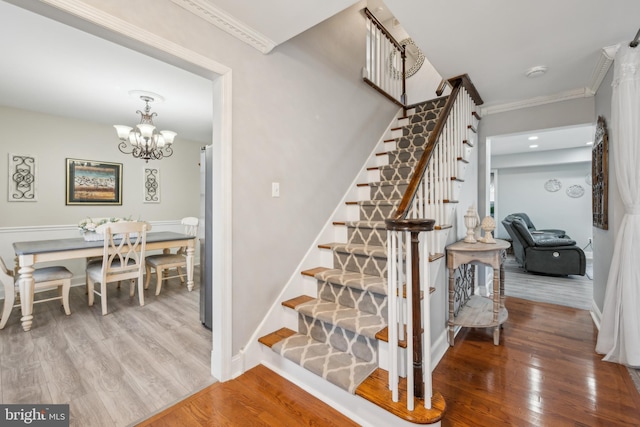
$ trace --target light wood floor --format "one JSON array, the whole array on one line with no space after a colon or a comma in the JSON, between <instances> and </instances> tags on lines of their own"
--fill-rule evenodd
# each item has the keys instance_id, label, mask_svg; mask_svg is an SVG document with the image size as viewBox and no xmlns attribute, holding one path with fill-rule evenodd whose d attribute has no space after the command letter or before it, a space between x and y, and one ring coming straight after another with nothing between
<instances>
[{"instance_id":1,"label":"light wood floor","mask_svg":"<svg viewBox=\"0 0 640 427\"><path fill-rule=\"evenodd\" d=\"M504 264L505 274L505 294L519 298L562 305L587 310L591 309L593 297L593 281L587 276L572 275L566 276L551 276L526 272L518 264L513 256L508 256ZM592 263L589 259L589 269Z\"/></svg>"},{"instance_id":2,"label":"light wood floor","mask_svg":"<svg viewBox=\"0 0 640 427\"><path fill-rule=\"evenodd\" d=\"M20 313L18 307L14 310L7 326L0 333L0 394L2 403L70 403L71 426L126 426L142 419L211 384L215 380L210 376L211 332L203 327L199 320L199 280L196 276L196 286L190 294L175 278L165 283L161 294L155 298L153 283L145 293L145 306L139 307L137 296L130 300L128 293L128 282L119 290L111 284L108 297L109 315L101 316L99 296L93 308L88 307L84 287L73 287L70 293L71 316L65 316L58 301L34 305L34 328L29 332L23 332L19 321Z\"/></svg>"}]
</instances>

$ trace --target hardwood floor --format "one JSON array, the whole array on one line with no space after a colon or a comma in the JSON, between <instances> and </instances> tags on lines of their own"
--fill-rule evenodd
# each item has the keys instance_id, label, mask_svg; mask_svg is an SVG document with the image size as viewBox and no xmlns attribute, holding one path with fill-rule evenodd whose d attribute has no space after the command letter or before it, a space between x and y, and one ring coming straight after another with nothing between
<instances>
[{"instance_id":1,"label":"hardwood floor","mask_svg":"<svg viewBox=\"0 0 640 427\"><path fill-rule=\"evenodd\" d=\"M501 346L493 346L492 330L464 328L457 337L455 347L450 348L434 372L434 389L444 396L448 408L441 426L516 426L520 427L561 426L640 426L640 397L624 367L602 361L594 352L596 332L588 311L508 297L506 302L509 318L501 335ZM354 424L289 382L260 365L230 382L214 384L196 395L160 413L139 425L147 427L223 425L234 426L333 425L346 426Z\"/></svg>"},{"instance_id":2,"label":"hardwood floor","mask_svg":"<svg viewBox=\"0 0 640 427\"><path fill-rule=\"evenodd\" d=\"M258 365L234 380L214 384L174 406L139 424L138 427L160 427L233 426L357 426L357 424L303 390L262 365Z\"/></svg>"},{"instance_id":3,"label":"hardwood floor","mask_svg":"<svg viewBox=\"0 0 640 427\"><path fill-rule=\"evenodd\" d=\"M501 334L501 345L493 346L491 330L463 328L456 339L455 347L449 349L434 371L434 389L442 393L447 403L447 411L442 426L640 426L640 395L635 388L625 367L603 361L594 351L597 332L588 311L562 306L507 297L506 301L509 317Z\"/></svg>"},{"instance_id":4,"label":"hardwood floor","mask_svg":"<svg viewBox=\"0 0 640 427\"><path fill-rule=\"evenodd\" d=\"M0 395L3 403L70 403L71 426L125 426L140 420L211 384L215 380L210 376L211 332L203 327L199 320L199 281L196 274L196 288L190 293L174 279L164 283L161 295L155 297L153 285L145 293L145 306L139 307L137 295L130 299L128 283L117 289L115 285L110 285L108 298L109 314L102 317L98 296L94 307L88 307L84 287L73 287L70 293L71 316L65 316L58 301L35 305L33 329L28 333L21 330L19 309L14 309L8 324L0 333Z\"/></svg>"}]
</instances>

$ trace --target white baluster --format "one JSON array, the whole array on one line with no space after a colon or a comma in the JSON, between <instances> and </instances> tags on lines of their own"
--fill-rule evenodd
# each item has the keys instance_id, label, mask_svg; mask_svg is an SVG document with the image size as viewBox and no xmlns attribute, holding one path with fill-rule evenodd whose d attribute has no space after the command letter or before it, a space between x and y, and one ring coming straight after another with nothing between
<instances>
[{"instance_id":1,"label":"white baluster","mask_svg":"<svg viewBox=\"0 0 640 427\"><path fill-rule=\"evenodd\" d=\"M421 258L423 259L421 272L422 276L421 278L423 294L423 309L422 311L423 317L422 321L423 325L423 359L424 367L423 371L424 381L424 405L426 409L431 409L432 386L431 363L431 345L430 322L430 263L427 255L429 250L427 240L427 234L434 233L432 232L422 233L421 246L422 254L426 254Z\"/></svg>"},{"instance_id":2,"label":"white baluster","mask_svg":"<svg viewBox=\"0 0 640 427\"><path fill-rule=\"evenodd\" d=\"M389 387L392 392L392 401L398 402L397 344L397 297L396 288L397 284L396 279L397 266L396 251L396 236L397 232L393 231L387 231L387 242L390 264L388 267L387 289L388 293L388 338L389 360Z\"/></svg>"}]
</instances>

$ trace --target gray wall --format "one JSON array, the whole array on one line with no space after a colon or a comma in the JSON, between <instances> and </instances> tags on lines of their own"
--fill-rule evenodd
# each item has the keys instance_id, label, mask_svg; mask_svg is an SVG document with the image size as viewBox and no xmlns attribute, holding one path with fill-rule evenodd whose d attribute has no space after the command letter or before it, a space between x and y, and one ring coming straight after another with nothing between
<instances>
[{"instance_id":1,"label":"gray wall","mask_svg":"<svg viewBox=\"0 0 640 427\"><path fill-rule=\"evenodd\" d=\"M594 245L594 301L601 313L603 308L606 285L614 249L616 236L624 214L624 207L617 188L617 180L615 170L615 164L611 163L612 154L616 149L616 141L611 140L611 135L609 131L609 171L608 212L609 224L608 231L593 227ZM595 108L594 121L600 116L604 116L608 127L611 128L611 111L613 68L613 64L604 79L595 97Z\"/></svg>"},{"instance_id":2,"label":"gray wall","mask_svg":"<svg viewBox=\"0 0 640 427\"><path fill-rule=\"evenodd\" d=\"M148 221L175 220L188 216L199 216L200 179L199 160L201 143L177 138L173 156L147 164L160 169L161 203L143 203L143 177L144 161L121 153L117 148L118 140L113 126L88 122L5 107L0 107L0 128L4 132L0 145L0 160L6 167L9 153L37 157L38 189L38 202L8 202L6 197L0 197L0 227L8 227L76 224L85 217L108 217L112 216L131 217ZM65 206L65 194L66 158L71 158L118 163L123 165L123 190L121 206ZM3 172L0 176L0 188L8 189L8 174Z\"/></svg>"},{"instance_id":3,"label":"gray wall","mask_svg":"<svg viewBox=\"0 0 640 427\"><path fill-rule=\"evenodd\" d=\"M357 5L277 47L267 56L167 0L109 0L85 0L89 4L230 67L233 71L232 221L233 257L233 353L238 352L258 325L295 269L396 112L398 108L361 81L361 69L364 65L365 21ZM280 182L280 198L271 198L271 182ZM154 11L152 19L148 19L148 11Z\"/></svg>"}]
</instances>

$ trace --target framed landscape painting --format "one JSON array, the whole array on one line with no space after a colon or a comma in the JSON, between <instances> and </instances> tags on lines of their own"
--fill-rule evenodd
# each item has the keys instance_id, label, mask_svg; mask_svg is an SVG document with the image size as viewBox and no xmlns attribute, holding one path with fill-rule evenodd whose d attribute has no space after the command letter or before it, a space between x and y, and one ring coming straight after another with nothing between
<instances>
[{"instance_id":1,"label":"framed landscape painting","mask_svg":"<svg viewBox=\"0 0 640 427\"><path fill-rule=\"evenodd\" d=\"M96 161L66 158L66 205L122 205L122 164Z\"/></svg>"}]
</instances>

